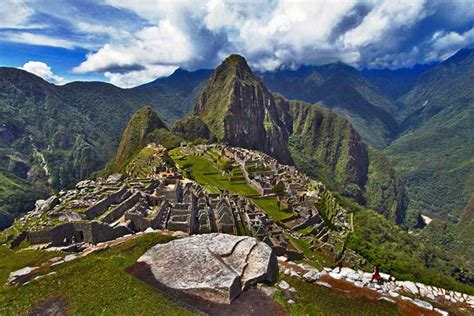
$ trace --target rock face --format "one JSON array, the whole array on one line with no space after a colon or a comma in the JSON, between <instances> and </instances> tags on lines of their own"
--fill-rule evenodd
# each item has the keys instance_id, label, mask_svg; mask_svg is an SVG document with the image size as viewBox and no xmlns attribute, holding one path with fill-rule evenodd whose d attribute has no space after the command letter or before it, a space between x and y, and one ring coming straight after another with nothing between
<instances>
[{"instance_id":1,"label":"rock face","mask_svg":"<svg viewBox=\"0 0 474 316\"><path fill-rule=\"evenodd\" d=\"M205 234L172 241L166 244L158 244L145 253L138 261L149 265L156 280L167 287L178 290L218 303L230 303L244 290L249 286L258 282L274 282L278 271L278 266L276 257L268 245L251 237L222 234Z\"/></svg>"},{"instance_id":2,"label":"rock face","mask_svg":"<svg viewBox=\"0 0 474 316\"><path fill-rule=\"evenodd\" d=\"M265 86L258 77L254 75L244 58L238 55L231 55L216 69L198 98L194 110L194 115L200 117L206 124L213 135L219 141L235 146L260 150L274 157L282 163L288 163L292 161L287 148L288 133L283 121L280 117L273 95Z\"/></svg>"}]
</instances>

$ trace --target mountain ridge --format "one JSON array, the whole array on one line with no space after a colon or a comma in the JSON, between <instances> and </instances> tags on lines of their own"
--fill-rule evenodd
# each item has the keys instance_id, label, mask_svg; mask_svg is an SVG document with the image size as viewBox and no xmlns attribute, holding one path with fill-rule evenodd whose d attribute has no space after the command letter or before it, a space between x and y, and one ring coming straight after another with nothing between
<instances>
[{"instance_id":1,"label":"mountain ridge","mask_svg":"<svg viewBox=\"0 0 474 316\"><path fill-rule=\"evenodd\" d=\"M276 158L282 162L294 162L298 168L311 175L323 179L360 203L369 205L401 225L405 225L407 202L404 188L402 180L394 177L382 178L377 175L386 173L385 167L390 163L377 164L377 172L373 172L369 183L369 149L363 142L360 136L352 127L348 120L337 115L332 111L308 104L302 101L289 101L283 96L270 93L261 80L254 74L242 56L232 55L218 66L198 98L193 112L186 120L193 116L195 121L201 121L218 141L234 146L260 150ZM186 130L186 125L179 121L171 129L176 131L178 125L182 137L193 132ZM384 189L392 192L383 194ZM274 150L275 145L280 149ZM384 203L383 199L391 202Z\"/></svg>"}]
</instances>

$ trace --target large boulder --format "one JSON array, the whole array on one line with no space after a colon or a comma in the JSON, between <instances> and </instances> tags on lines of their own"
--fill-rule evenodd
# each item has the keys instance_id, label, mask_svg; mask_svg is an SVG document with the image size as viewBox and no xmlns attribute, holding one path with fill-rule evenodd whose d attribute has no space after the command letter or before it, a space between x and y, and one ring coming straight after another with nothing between
<instances>
[{"instance_id":1,"label":"large boulder","mask_svg":"<svg viewBox=\"0 0 474 316\"><path fill-rule=\"evenodd\" d=\"M216 303L231 303L240 293L251 285L260 282L274 283L278 270L278 266L276 257L268 245L251 237L222 234L205 234L172 241L168 243L156 245L139 258L138 262L145 263L149 266L156 280L167 287L206 299Z\"/></svg>"},{"instance_id":2,"label":"large boulder","mask_svg":"<svg viewBox=\"0 0 474 316\"><path fill-rule=\"evenodd\" d=\"M59 198L55 195L52 196L51 196L46 200L37 200L35 204L35 211L45 212L49 211L55 207L60 202Z\"/></svg>"}]
</instances>

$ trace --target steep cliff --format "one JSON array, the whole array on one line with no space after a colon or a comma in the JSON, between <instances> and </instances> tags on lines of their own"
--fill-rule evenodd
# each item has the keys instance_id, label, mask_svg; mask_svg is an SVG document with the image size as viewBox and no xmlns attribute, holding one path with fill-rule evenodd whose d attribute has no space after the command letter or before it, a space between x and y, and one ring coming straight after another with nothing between
<instances>
[{"instance_id":1,"label":"steep cliff","mask_svg":"<svg viewBox=\"0 0 474 316\"><path fill-rule=\"evenodd\" d=\"M362 203L362 192L367 180L368 157L367 148L348 121L329 110L300 101L288 101L279 97L278 99L280 104L288 103L289 112L291 120L291 127L289 143L289 148L296 165L310 174L335 186L352 187L352 196Z\"/></svg>"},{"instance_id":2,"label":"steep cliff","mask_svg":"<svg viewBox=\"0 0 474 316\"><path fill-rule=\"evenodd\" d=\"M275 105L274 97L259 79L253 73L243 57L236 55L231 55L216 69L197 99L193 114L201 118L206 124L211 132L219 142L224 142L230 145L260 150L273 156L281 162L290 163L291 159L287 147L288 134Z\"/></svg>"}]
</instances>

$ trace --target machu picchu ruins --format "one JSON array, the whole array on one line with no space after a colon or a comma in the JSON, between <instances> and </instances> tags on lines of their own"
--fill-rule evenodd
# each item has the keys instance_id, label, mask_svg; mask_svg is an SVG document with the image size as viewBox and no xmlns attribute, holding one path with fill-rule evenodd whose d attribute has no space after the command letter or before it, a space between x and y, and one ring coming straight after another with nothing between
<instances>
[{"instance_id":1,"label":"machu picchu ruins","mask_svg":"<svg viewBox=\"0 0 474 316\"><path fill-rule=\"evenodd\" d=\"M320 247L334 247L352 226L344 210L340 208L326 220L331 220L337 229L330 229L315 204L319 199L319 192L324 192L324 185L312 181L294 167L281 164L264 153L220 145L196 145L182 144L180 151L184 154L202 157L214 154L231 162L232 167L241 172L246 182L262 197L276 197L279 204L287 209L288 216L277 223L262 210L252 199L227 190L219 190L219 193L210 193L203 186L183 176L176 165L169 163L162 163L152 167L149 175L144 178L133 178L120 174L112 174L107 179L87 180L79 182L73 190L63 191L45 201L38 201L36 208L18 221L20 233L9 241L11 246L15 246L25 240L32 244L39 244L56 247L69 247L74 244L95 244L149 229L158 229L183 232L191 235L217 232L238 235L251 235L267 243L280 255L287 251L294 252L287 244L291 235L305 236ZM158 156L168 155L165 149L158 145L150 145ZM273 188L282 186L282 190L276 194ZM297 231L305 231L304 235Z\"/></svg>"}]
</instances>

